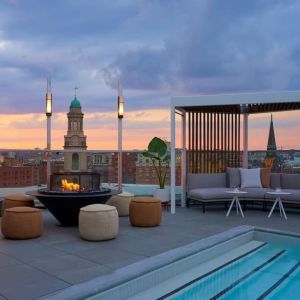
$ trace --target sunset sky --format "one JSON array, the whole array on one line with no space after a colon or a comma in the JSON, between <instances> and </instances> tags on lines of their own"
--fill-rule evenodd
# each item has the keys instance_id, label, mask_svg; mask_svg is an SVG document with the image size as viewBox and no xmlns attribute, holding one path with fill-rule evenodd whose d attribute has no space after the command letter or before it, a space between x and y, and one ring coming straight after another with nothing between
<instances>
[{"instance_id":1,"label":"sunset sky","mask_svg":"<svg viewBox=\"0 0 300 300\"><path fill-rule=\"evenodd\" d=\"M80 87L77 93L85 114L84 127L89 149L117 149L117 120L116 116L117 96L116 86L118 79L122 84L125 98L124 139L124 149L144 149L153 135L168 139L170 135L169 107L171 96L257 91L300 90L300 35L296 29L300 27L300 2L295 0L244 1L236 0L190 0L184 1L132 0L99 1L69 0L38 1L34 0L2 0L0 4L0 148L44 148L46 144L46 121L44 113L46 85L46 77L51 76L54 103L52 123L52 148L61 149L67 126L66 114L74 94L74 86ZM278 148L300 148L300 112L285 112L273 114ZM266 149L270 114L251 116L249 144L251 149Z\"/></svg>"}]
</instances>

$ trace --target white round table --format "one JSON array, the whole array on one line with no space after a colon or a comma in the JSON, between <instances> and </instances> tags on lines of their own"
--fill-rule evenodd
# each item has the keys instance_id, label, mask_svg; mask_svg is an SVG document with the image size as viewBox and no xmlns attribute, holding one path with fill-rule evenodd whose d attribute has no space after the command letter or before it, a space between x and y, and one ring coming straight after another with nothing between
<instances>
[{"instance_id":1,"label":"white round table","mask_svg":"<svg viewBox=\"0 0 300 300\"><path fill-rule=\"evenodd\" d=\"M231 211L234 204L236 205L236 210L238 216L239 212L239 210L241 214L244 219L244 216L239 200L238 196L242 194L246 194L249 192L238 190L230 190L232 191L227 191L225 192L233 195L233 199L227 212L226 217L228 217Z\"/></svg>"},{"instance_id":2,"label":"white round table","mask_svg":"<svg viewBox=\"0 0 300 300\"><path fill-rule=\"evenodd\" d=\"M281 196L284 195L288 195L292 194L288 192L277 191L273 191L271 192L267 192L267 194L274 195L275 197L275 201L268 216L269 219L273 213L274 210L277 204L278 204L281 218L282 216L282 214L287 221L287 217L281 200Z\"/></svg>"}]
</instances>

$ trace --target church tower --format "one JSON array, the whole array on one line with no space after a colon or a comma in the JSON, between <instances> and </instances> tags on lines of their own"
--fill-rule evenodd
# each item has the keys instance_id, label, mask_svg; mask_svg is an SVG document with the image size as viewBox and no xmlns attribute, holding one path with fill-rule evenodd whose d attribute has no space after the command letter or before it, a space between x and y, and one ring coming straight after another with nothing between
<instances>
[{"instance_id":1,"label":"church tower","mask_svg":"<svg viewBox=\"0 0 300 300\"><path fill-rule=\"evenodd\" d=\"M278 166L277 153L277 149L275 135L273 121L272 114L271 117L269 132L267 148L266 155L264 162L264 165L267 167L271 167L273 171L277 171L276 170Z\"/></svg>"},{"instance_id":2,"label":"church tower","mask_svg":"<svg viewBox=\"0 0 300 300\"><path fill-rule=\"evenodd\" d=\"M272 114L271 117L269 132L267 148L267 157L274 157L275 159L277 150L275 135L273 121Z\"/></svg>"},{"instance_id":3,"label":"church tower","mask_svg":"<svg viewBox=\"0 0 300 300\"><path fill-rule=\"evenodd\" d=\"M69 110L67 114L68 120L68 126L67 135L64 136L64 150L72 150L69 152L65 152L64 159L64 170L72 172L81 171L87 171L87 154L83 152L77 152L80 150L87 150L86 139L83 130L83 120L84 114L82 113L80 101L77 99L76 94L70 105Z\"/></svg>"}]
</instances>

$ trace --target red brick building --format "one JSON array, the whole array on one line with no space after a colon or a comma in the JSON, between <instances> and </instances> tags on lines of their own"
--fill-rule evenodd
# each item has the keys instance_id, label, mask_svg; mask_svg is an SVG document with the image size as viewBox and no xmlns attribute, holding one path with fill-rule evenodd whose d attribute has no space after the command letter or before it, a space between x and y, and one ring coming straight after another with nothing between
<instances>
[{"instance_id":1,"label":"red brick building","mask_svg":"<svg viewBox=\"0 0 300 300\"><path fill-rule=\"evenodd\" d=\"M37 185L46 183L46 164L42 164L37 166L20 166L10 167L6 166L0 167L0 188L11 187L23 187Z\"/></svg>"},{"instance_id":2,"label":"red brick building","mask_svg":"<svg viewBox=\"0 0 300 300\"><path fill-rule=\"evenodd\" d=\"M95 153L93 157L93 163L94 171L99 172L101 177L101 182L112 183L116 183L118 179L118 155L117 151L112 153ZM123 152L122 156L123 174L123 183L132 183L132 184L136 183L136 167L137 153L133 152Z\"/></svg>"},{"instance_id":3,"label":"red brick building","mask_svg":"<svg viewBox=\"0 0 300 300\"><path fill-rule=\"evenodd\" d=\"M1 164L1 166L5 166L9 167L16 166L22 166L23 163L21 158L15 157L3 157Z\"/></svg>"},{"instance_id":4,"label":"red brick building","mask_svg":"<svg viewBox=\"0 0 300 300\"><path fill-rule=\"evenodd\" d=\"M136 167L136 183L139 184L158 184L158 181L154 166L153 166L151 161L149 158L145 158L140 152L137 156ZM180 161L180 156L177 157L176 166L176 185L180 185L181 172ZM166 178L166 184L169 185L170 183L170 170L169 168ZM165 169L163 169L164 173Z\"/></svg>"}]
</instances>

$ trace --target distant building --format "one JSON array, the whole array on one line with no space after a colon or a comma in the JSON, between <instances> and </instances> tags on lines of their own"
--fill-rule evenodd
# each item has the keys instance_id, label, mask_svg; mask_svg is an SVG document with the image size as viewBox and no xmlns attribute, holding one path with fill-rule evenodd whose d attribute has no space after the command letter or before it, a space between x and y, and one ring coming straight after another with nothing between
<instances>
[{"instance_id":1,"label":"distant building","mask_svg":"<svg viewBox=\"0 0 300 300\"><path fill-rule=\"evenodd\" d=\"M100 179L101 183L112 183L116 182L115 178L114 177L111 181L111 173L113 173L113 164L112 162L114 153L106 153L100 152L98 153L94 153L93 156L92 160L93 167L93 171L99 173L100 175Z\"/></svg>"},{"instance_id":2,"label":"distant building","mask_svg":"<svg viewBox=\"0 0 300 300\"><path fill-rule=\"evenodd\" d=\"M22 166L23 162L21 158L15 157L3 157L3 155L0 159L0 162L1 166L5 166L9 167L10 165L10 167L15 166Z\"/></svg>"},{"instance_id":3,"label":"distant building","mask_svg":"<svg viewBox=\"0 0 300 300\"><path fill-rule=\"evenodd\" d=\"M257 168L264 167L265 160L267 151L263 150L259 150L251 151L252 150L248 151L248 166L251 168Z\"/></svg>"},{"instance_id":4,"label":"distant building","mask_svg":"<svg viewBox=\"0 0 300 300\"><path fill-rule=\"evenodd\" d=\"M117 183L118 173L117 167L118 157L117 152L108 153L104 153L94 153L93 158L93 170L101 174L101 182ZM133 152L122 152L123 178L123 183L129 183L133 184L136 183L136 167L137 153Z\"/></svg>"},{"instance_id":5,"label":"distant building","mask_svg":"<svg viewBox=\"0 0 300 300\"><path fill-rule=\"evenodd\" d=\"M129 152L123 152L122 155L122 165L123 163L122 176L123 180L125 183L134 184L136 183L136 169L137 153Z\"/></svg>"},{"instance_id":6,"label":"distant building","mask_svg":"<svg viewBox=\"0 0 300 300\"><path fill-rule=\"evenodd\" d=\"M277 148L275 136L273 121L273 118L271 114L271 118L269 132L267 147L266 155L264 165L267 167L272 167L273 172L274 171L276 170L278 166L277 153Z\"/></svg>"},{"instance_id":7,"label":"distant building","mask_svg":"<svg viewBox=\"0 0 300 300\"><path fill-rule=\"evenodd\" d=\"M137 157L136 166L136 183L139 184L158 184L158 181L155 169L150 159L143 156L142 153L138 153ZM179 185L180 183L181 172L180 157L181 156L179 152L177 152L176 155L176 166L175 170L176 174L176 185ZM166 185L170 184L170 170L169 168L167 173L166 180ZM167 168L164 166L163 171Z\"/></svg>"},{"instance_id":8,"label":"distant building","mask_svg":"<svg viewBox=\"0 0 300 300\"><path fill-rule=\"evenodd\" d=\"M267 151L266 156L269 157L274 157L276 156L277 148L275 136L273 121L273 118L271 114L271 118L269 131L267 147Z\"/></svg>"},{"instance_id":9,"label":"distant building","mask_svg":"<svg viewBox=\"0 0 300 300\"><path fill-rule=\"evenodd\" d=\"M64 136L64 150L72 150L69 152L65 152L64 159L64 171L87 171L88 169L87 153L77 151L80 150L87 150L86 137L83 131L83 120L84 114L82 113L80 101L75 96L70 105L70 109L67 115L68 119L68 128L67 135Z\"/></svg>"},{"instance_id":10,"label":"distant building","mask_svg":"<svg viewBox=\"0 0 300 300\"><path fill-rule=\"evenodd\" d=\"M46 164L41 164L36 166L14 166L16 167L9 166L5 166L0 168L0 188L9 187L21 187L38 185L46 183Z\"/></svg>"},{"instance_id":11,"label":"distant building","mask_svg":"<svg viewBox=\"0 0 300 300\"><path fill-rule=\"evenodd\" d=\"M299 168L300 170L300 152L294 152L292 156L291 154L288 158L289 159L284 160L283 163L284 168L293 169Z\"/></svg>"}]
</instances>

